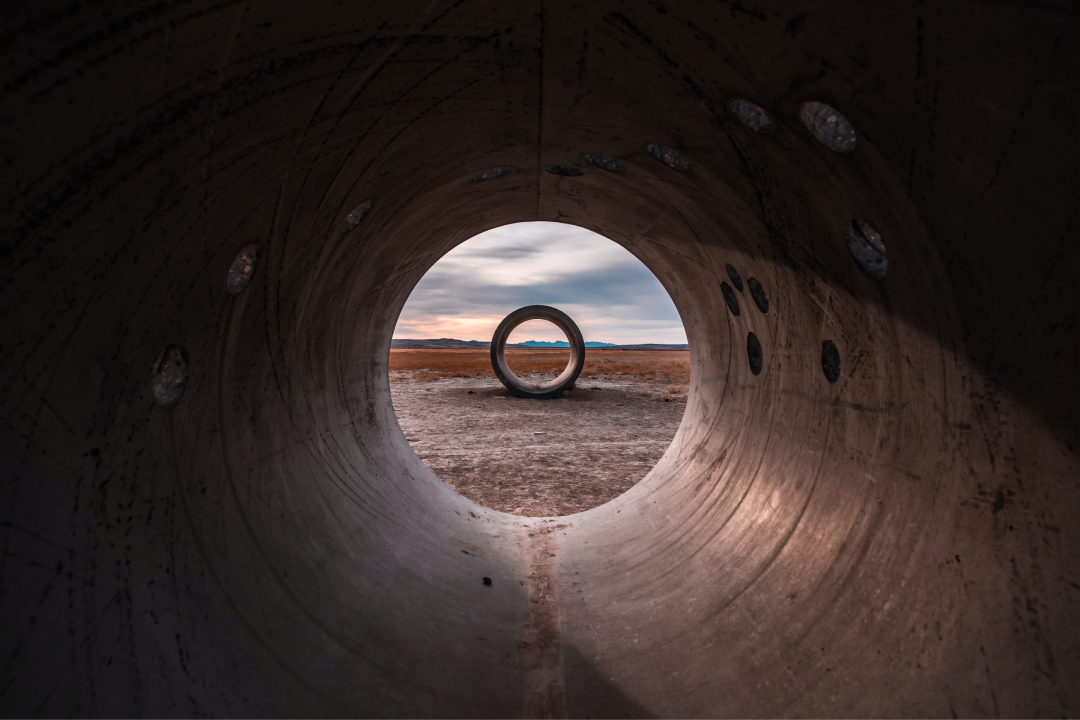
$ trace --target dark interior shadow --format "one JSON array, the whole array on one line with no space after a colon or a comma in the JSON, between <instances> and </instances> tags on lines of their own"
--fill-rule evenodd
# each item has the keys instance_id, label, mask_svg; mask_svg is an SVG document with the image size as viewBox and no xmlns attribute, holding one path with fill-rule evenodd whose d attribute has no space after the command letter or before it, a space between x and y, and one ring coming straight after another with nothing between
<instances>
[{"instance_id":1,"label":"dark interior shadow","mask_svg":"<svg viewBox=\"0 0 1080 720\"><path fill-rule=\"evenodd\" d=\"M572 645L565 643L564 637L563 654L567 717L572 718L651 718L655 716L624 693L612 680L605 675Z\"/></svg>"}]
</instances>

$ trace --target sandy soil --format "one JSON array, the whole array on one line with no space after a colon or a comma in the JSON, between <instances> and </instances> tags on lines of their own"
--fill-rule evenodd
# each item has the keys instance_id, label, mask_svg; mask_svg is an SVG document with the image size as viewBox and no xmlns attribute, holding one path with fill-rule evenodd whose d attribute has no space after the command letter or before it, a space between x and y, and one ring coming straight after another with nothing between
<instances>
[{"instance_id":1,"label":"sandy soil","mask_svg":"<svg viewBox=\"0 0 1080 720\"><path fill-rule=\"evenodd\" d=\"M391 393L399 424L418 455L435 474L465 496L487 507L523 516L556 516L580 512L610 501L643 478L665 452L681 422L686 396L674 391L668 382L632 376L618 379L592 378L578 380L576 388L555 399L540 401L517 398L504 389L495 377L449 377L433 380L417 380L402 374L392 377Z\"/></svg>"}]
</instances>

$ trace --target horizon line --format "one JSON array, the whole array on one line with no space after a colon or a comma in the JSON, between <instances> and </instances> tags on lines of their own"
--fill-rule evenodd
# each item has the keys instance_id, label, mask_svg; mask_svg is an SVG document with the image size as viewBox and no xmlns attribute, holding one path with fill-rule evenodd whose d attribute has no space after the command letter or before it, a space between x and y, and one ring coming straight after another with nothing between
<instances>
[{"instance_id":1,"label":"horizon line","mask_svg":"<svg viewBox=\"0 0 1080 720\"><path fill-rule=\"evenodd\" d=\"M435 337L392 337L392 340L427 341L444 340L459 342L463 342L490 343L490 340L462 340L457 338L445 337L433 338ZM605 341L589 340L584 340L585 343L601 343L611 345L642 345L646 344L663 345L686 345L686 342L680 343L674 342L643 342L639 341L629 342L621 342L613 343ZM552 341L532 340L531 339L512 344L539 343L551 344L560 343L570 344L565 340Z\"/></svg>"}]
</instances>

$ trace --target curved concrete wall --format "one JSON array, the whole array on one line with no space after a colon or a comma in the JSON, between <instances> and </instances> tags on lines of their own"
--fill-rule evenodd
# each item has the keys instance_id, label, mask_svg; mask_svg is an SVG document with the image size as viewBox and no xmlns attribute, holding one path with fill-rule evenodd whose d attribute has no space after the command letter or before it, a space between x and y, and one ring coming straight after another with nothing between
<instances>
[{"instance_id":1,"label":"curved concrete wall","mask_svg":"<svg viewBox=\"0 0 1080 720\"><path fill-rule=\"evenodd\" d=\"M1070 4L966 2L912 6L603 2L135 2L39 3L5 8L3 82L3 464L0 709L7 715L872 716L1075 715L1080 671L1077 470L1077 19ZM644 481L610 504L570 517L532 520L489 511L459 496L425 469L399 431L389 398L386 364L394 321L415 283L442 254L478 231L533 218L579 224L623 244L655 272L679 308L692 348L692 388L683 423L667 454ZM829 101L856 126L855 152L837 155L814 141L797 116L804 101ZM174 342L189 352L190 382L177 407L157 407L148 377L157 353ZM842 231L852 217L871 222L889 248L889 275L875 283L853 265ZM742 314L732 317L719 292L726 262L761 281L771 304L765 315L741 292ZM725 110L736 96L763 104L778 122L774 135L756 135ZM226 292L225 275L237 251L254 242L260 253L253 283L237 297ZM692 164L683 174L645 153L649 142L677 148ZM822 341L835 341L843 363L838 383L823 377ZM585 166L579 156L595 151L623 161L622 174ZM747 333L761 340L764 369L754 376L747 361ZM586 174L562 178L541 171L550 164L578 164ZM471 176L496 165L515 172L483 183ZM372 209L354 228L345 218L368 199Z\"/></svg>"}]
</instances>

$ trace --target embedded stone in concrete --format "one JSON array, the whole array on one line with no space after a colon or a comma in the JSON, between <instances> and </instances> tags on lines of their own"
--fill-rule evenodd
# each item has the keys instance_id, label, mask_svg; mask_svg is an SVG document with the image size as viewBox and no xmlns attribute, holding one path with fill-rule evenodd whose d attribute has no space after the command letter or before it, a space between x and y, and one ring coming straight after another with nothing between
<instances>
[{"instance_id":1,"label":"embedded stone in concrete","mask_svg":"<svg viewBox=\"0 0 1080 720\"><path fill-rule=\"evenodd\" d=\"M747 338L747 355L750 368L753 375L760 375L763 365L763 353L761 345L755 333L749 332Z\"/></svg>"},{"instance_id":2,"label":"embedded stone in concrete","mask_svg":"<svg viewBox=\"0 0 1080 720\"><path fill-rule=\"evenodd\" d=\"M769 301L764 289L758 280L753 277L747 279L747 284L755 304L762 313L768 313L769 309Z\"/></svg>"},{"instance_id":3,"label":"embedded stone in concrete","mask_svg":"<svg viewBox=\"0 0 1080 720\"><path fill-rule=\"evenodd\" d=\"M152 386L156 401L162 406L167 408L172 407L179 403L185 391L188 377L188 354L180 345L172 344L163 349L154 363L152 371Z\"/></svg>"},{"instance_id":4,"label":"embedded stone in concrete","mask_svg":"<svg viewBox=\"0 0 1080 720\"><path fill-rule=\"evenodd\" d=\"M510 174L514 171L513 168L503 166L501 167L495 167L482 170L473 175L472 180L479 182L491 180L506 176Z\"/></svg>"},{"instance_id":5,"label":"embedded stone in concrete","mask_svg":"<svg viewBox=\"0 0 1080 720\"><path fill-rule=\"evenodd\" d=\"M728 109L738 120L751 129L761 134L766 135L772 134L776 128L775 123L765 110L756 104L744 99L738 98L732 100L728 105Z\"/></svg>"},{"instance_id":6,"label":"embedded stone in concrete","mask_svg":"<svg viewBox=\"0 0 1080 720\"><path fill-rule=\"evenodd\" d=\"M238 295L248 286L253 278L257 260L257 246L253 244L245 247L238 253L229 269L227 277L227 289L233 295Z\"/></svg>"},{"instance_id":7,"label":"embedded stone in concrete","mask_svg":"<svg viewBox=\"0 0 1080 720\"><path fill-rule=\"evenodd\" d=\"M583 368L585 357L585 345L580 330L570 317L556 308L542 305L533 305L520 308L507 315L497 328L491 341L490 352L492 367L500 382L511 392L519 397L530 399L548 399L558 396L573 385ZM505 353L506 342L513 330L522 323L534 319L541 319L553 323L563 331L570 345L570 358L565 370L553 380L538 384L530 383L514 374L506 362Z\"/></svg>"},{"instance_id":8,"label":"embedded stone in concrete","mask_svg":"<svg viewBox=\"0 0 1080 720\"><path fill-rule=\"evenodd\" d=\"M583 171L575 167L558 165L553 165L546 168L546 172L552 175L573 177L584 175Z\"/></svg>"},{"instance_id":9,"label":"embedded stone in concrete","mask_svg":"<svg viewBox=\"0 0 1080 720\"><path fill-rule=\"evenodd\" d=\"M881 235L866 223L853 218L845 227L845 235L849 251L856 264L862 272L872 279L880 280L886 275L888 268L887 253Z\"/></svg>"},{"instance_id":10,"label":"embedded stone in concrete","mask_svg":"<svg viewBox=\"0 0 1080 720\"><path fill-rule=\"evenodd\" d=\"M726 272L733 285L741 292L743 289L743 281L740 274L732 264L728 263L726 266Z\"/></svg>"},{"instance_id":11,"label":"embedded stone in concrete","mask_svg":"<svg viewBox=\"0 0 1080 720\"><path fill-rule=\"evenodd\" d=\"M585 162L598 168L614 172L622 172L625 166L617 159L601 154L586 154L581 157Z\"/></svg>"},{"instance_id":12,"label":"embedded stone in concrete","mask_svg":"<svg viewBox=\"0 0 1080 720\"><path fill-rule=\"evenodd\" d=\"M726 304L732 314L737 317L739 316L741 311L739 302L731 287L725 282L721 282L721 291Z\"/></svg>"},{"instance_id":13,"label":"embedded stone in concrete","mask_svg":"<svg viewBox=\"0 0 1080 720\"><path fill-rule=\"evenodd\" d=\"M355 207L346 217L342 225L342 232L348 232L356 228L361 222L370 210L372 206L372 202L368 200Z\"/></svg>"},{"instance_id":14,"label":"embedded stone in concrete","mask_svg":"<svg viewBox=\"0 0 1080 720\"><path fill-rule=\"evenodd\" d=\"M856 144L856 137L854 129L848 120L831 106L820 102L808 102L803 104L800 110L800 117L813 136L823 145L829 149L839 153L848 153L854 151Z\"/></svg>"},{"instance_id":15,"label":"embedded stone in concrete","mask_svg":"<svg viewBox=\"0 0 1080 720\"><path fill-rule=\"evenodd\" d=\"M671 168L683 172L688 172L691 168L691 162L681 154L672 148L656 144L649 144L646 149L654 158Z\"/></svg>"},{"instance_id":16,"label":"embedded stone in concrete","mask_svg":"<svg viewBox=\"0 0 1080 720\"><path fill-rule=\"evenodd\" d=\"M821 360L823 372L829 383L836 383L840 377L841 359L837 348L832 340L826 340L822 343Z\"/></svg>"}]
</instances>

